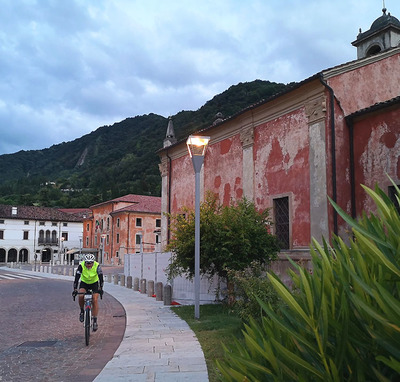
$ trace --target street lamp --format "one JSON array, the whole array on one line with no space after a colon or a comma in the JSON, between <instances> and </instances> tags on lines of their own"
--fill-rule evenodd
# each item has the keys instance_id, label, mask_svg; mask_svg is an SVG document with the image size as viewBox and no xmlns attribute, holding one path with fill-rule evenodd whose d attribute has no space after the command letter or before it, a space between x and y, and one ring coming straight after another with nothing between
<instances>
[{"instance_id":1,"label":"street lamp","mask_svg":"<svg viewBox=\"0 0 400 382\"><path fill-rule=\"evenodd\" d=\"M203 164L205 153L210 137L202 136L189 136L186 143L187 143L188 151L192 161L195 173L195 279L194 283L195 293L195 318L200 319L199 301L200 303L200 172Z\"/></svg>"},{"instance_id":2,"label":"street lamp","mask_svg":"<svg viewBox=\"0 0 400 382\"><path fill-rule=\"evenodd\" d=\"M100 264L103 264L104 260L104 241L106 237L106 234L102 234L101 237L101 253Z\"/></svg>"},{"instance_id":3,"label":"street lamp","mask_svg":"<svg viewBox=\"0 0 400 382\"><path fill-rule=\"evenodd\" d=\"M60 239L61 249L60 253L61 251L61 253L59 257L60 259L61 265L63 265L64 258L63 251L63 243L65 239L66 238L62 237Z\"/></svg>"}]
</instances>

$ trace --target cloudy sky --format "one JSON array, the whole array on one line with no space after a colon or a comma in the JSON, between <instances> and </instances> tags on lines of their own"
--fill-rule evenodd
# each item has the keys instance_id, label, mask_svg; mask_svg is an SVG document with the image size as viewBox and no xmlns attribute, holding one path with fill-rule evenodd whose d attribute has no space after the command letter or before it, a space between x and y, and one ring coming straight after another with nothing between
<instances>
[{"instance_id":1,"label":"cloudy sky","mask_svg":"<svg viewBox=\"0 0 400 382\"><path fill-rule=\"evenodd\" d=\"M196 110L215 95L238 83L259 79L285 83L302 80L320 71L356 59L356 49L350 43L356 39L360 26L364 32L369 29L373 21L382 14L383 0L118 0L0 0L0 155L24 150L41 149L80 137L104 125L110 125L132 116L154 113L167 117L183 110ZM385 6L392 15L400 19L400 0L385 0Z\"/></svg>"}]
</instances>

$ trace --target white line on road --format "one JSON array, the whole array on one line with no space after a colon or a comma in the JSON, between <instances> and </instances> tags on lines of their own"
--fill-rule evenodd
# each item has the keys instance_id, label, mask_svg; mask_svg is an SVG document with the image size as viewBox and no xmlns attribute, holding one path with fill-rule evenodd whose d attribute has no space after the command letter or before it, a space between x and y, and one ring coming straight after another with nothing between
<instances>
[{"instance_id":1,"label":"white line on road","mask_svg":"<svg viewBox=\"0 0 400 382\"><path fill-rule=\"evenodd\" d=\"M42 279L42 277L28 275L14 274L0 274L0 278L11 279L16 279L14 278L21 279Z\"/></svg>"}]
</instances>

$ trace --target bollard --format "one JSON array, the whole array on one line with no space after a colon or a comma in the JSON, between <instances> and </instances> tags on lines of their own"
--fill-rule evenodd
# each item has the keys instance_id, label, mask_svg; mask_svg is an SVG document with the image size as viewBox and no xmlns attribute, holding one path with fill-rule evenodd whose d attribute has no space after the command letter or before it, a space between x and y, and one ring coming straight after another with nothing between
<instances>
[{"instance_id":1,"label":"bollard","mask_svg":"<svg viewBox=\"0 0 400 382\"><path fill-rule=\"evenodd\" d=\"M118 285L118 274L114 274L114 285Z\"/></svg>"},{"instance_id":2,"label":"bollard","mask_svg":"<svg viewBox=\"0 0 400 382\"><path fill-rule=\"evenodd\" d=\"M40 272L43 272L43 265L40 265Z\"/></svg>"},{"instance_id":3,"label":"bollard","mask_svg":"<svg viewBox=\"0 0 400 382\"><path fill-rule=\"evenodd\" d=\"M132 276L127 276L127 282L126 287L130 289L132 288Z\"/></svg>"},{"instance_id":4,"label":"bollard","mask_svg":"<svg viewBox=\"0 0 400 382\"><path fill-rule=\"evenodd\" d=\"M157 282L156 285L156 301L163 301L163 283L161 282Z\"/></svg>"},{"instance_id":5,"label":"bollard","mask_svg":"<svg viewBox=\"0 0 400 382\"><path fill-rule=\"evenodd\" d=\"M134 278L134 283L133 287L134 291L138 291L139 289L139 278L137 277Z\"/></svg>"},{"instance_id":6,"label":"bollard","mask_svg":"<svg viewBox=\"0 0 400 382\"><path fill-rule=\"evenodd\" d=\"M69 270L69 276L73 276L73 270L71 267Z\"/></svg>"},{"instance_id":7,"label":"bollard","mask_svg":"<svg viewBox=\"0 0 400 382\"><path fill-rule=\"evenodd\" d=\"M66 276L67 272L67 270L64 266L63 271L63 275Z\"/></svg>"},{"instance_id":8,"label":"bollard","mask_svg":"<svg viewBox=\"0 0 400 382\"><path fill-rule=\"evenodd\" d=\"M121 274L120 279L120 286L124 287L125 285L125 274Z\"/></svg>"},{"instance_id":9,"label":"bollard","mask_svg":"<svg viewBox=\"0 0 400 382\"><path fill-rule=\"evenodd\" d=\"M165 286L164 287L164 305L171 305L172 299L172 289L171 285L167 285Z\"/></svg>"},{"instance_id":10,"label":"bollard","mask_svg":"<svg viewBox=\"0 0 400 382\"><path fill-rule=\"evenodd\" d=\"M146 292L146 279L141 279L140 286L140 292L143 294L147 293Z\"/></svg>"},{"instance_id":11,"label":"bollard","mask_svg":"<svg viewBox=\"0 0 400 382\"><path fill-rule=\"evenodd\" d=\"M111 276L112 278L111 274L109 274L105 277L107 277L107 280L110 284L111 282Z\"/></svg>"},{"instance_id":12,"label":"bollard","mask_svg":"<svg viewBox=\"0 0 400 382\"><path fill-rule=\"evenodd\" d=\"M33 265L32 267L32 271L35 271L35 267Z\"/></svg>"},{"instance_id":13,"label":"bollard","mask_svg":"<svg viewBox=\"0 0 400 382\"><path fill-rule=\"evenodd\" d=\"M43 267L43 272L46 273L48 272L48 267L46 266ZM41 268L42 268L42 267L41 266Z\"/></svg>"},{"instance_id":14,"label":"bollard","mask_svg":"<svg viewBox=\"0 0 400 382\"><path fill-rule=\"evenodd\" d=\"M152 297L154 294L154 282L153 280L149 280L147 284L147 293L148 297Z\"/></svg>"}]
</instances>

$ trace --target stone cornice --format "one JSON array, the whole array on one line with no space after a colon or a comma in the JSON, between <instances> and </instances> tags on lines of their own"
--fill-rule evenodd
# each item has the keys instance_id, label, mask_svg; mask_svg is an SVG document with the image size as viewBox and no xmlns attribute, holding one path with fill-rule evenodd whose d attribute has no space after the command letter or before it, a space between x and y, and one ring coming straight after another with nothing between
<instances>
[{"instance_id":1,"label":"stone cornice","mask_svg":"<svg viewBox=\"0 0 400 382\"><path fill-rule=\"evenodd\" d=\"M379 61L398 54L400 53L400 48L393 48L381 53L361 59L356 60L327 70L326 71L322 71L322 75L325 80L336 76L362 67Z\"/></svg>"}]
</instances>

